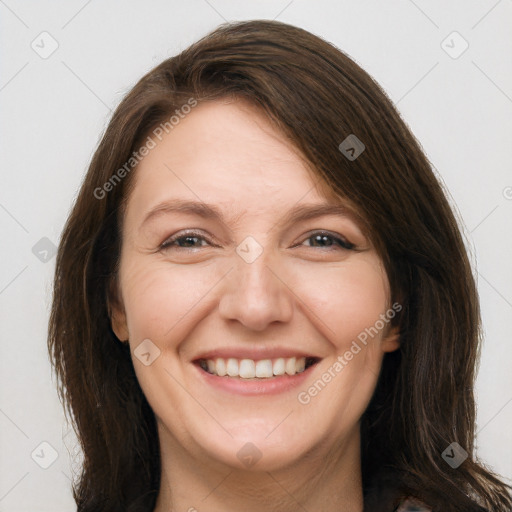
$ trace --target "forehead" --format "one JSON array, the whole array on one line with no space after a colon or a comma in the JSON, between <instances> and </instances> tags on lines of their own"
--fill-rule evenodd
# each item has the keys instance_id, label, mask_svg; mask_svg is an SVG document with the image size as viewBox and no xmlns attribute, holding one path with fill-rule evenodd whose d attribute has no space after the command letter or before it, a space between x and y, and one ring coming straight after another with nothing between
<instances>
[{"instance_id":1,"label":"forehead","mask_svg":"<svg viewBox=\"0 0 512 512\"><path fill-rule=\"evenodd\" d=\"M279 132L275 129L261 110L245 101L224 100L199 104L174 127L142 160L135 172L135 181L128 203L137 210L162 201L169 197L178 197L233 206L251 207L253 211L265 211L271 202L274 206L295 203L304 198L310 201L325 202L325 184L321 183L297 148Z\"/></svg>"}]
</instances>

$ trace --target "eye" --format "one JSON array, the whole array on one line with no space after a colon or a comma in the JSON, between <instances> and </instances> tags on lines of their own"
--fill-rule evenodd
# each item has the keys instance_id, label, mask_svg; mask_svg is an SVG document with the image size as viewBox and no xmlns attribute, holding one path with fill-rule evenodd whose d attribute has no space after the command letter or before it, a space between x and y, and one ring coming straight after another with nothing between
<instances>
[{"instance_id":1,"label":"eye","mask_svg":"<svg viewBox=\"0 0 512 512\"><path fill-rule=\"evenodd\" d=\"M318 231L310 234L304 241L310 241L309 246L316 247L324 248L330 250L337 246L343 249L347 250L351 250L355 248L355 244L354 244L343 238L335 235L329 232L322 231Z\"/></svg>"},{"instance_id":2,"label":"eye","mask_svg":"<svg viewBox=\"0 0 512 512\"><path fill-rule=\"evenodd\" d=\"M160 250L179 249L195 249L204 246L201 242L209 243L207 239L199 233L190 231L192 232L188 232L174 235L163 242L160 246Z\"/></svg>"},{"instance_id":3,"label":"eye","mask_svg":"<svg viewBox=\"0 0 512 512\"><path fill-rule=\"evenodd\" d=\"M160 250L183 249L198 249L211 244L208 239L198 232L193 231L182 233L178 233L165 240L160 246ZM309 235L303 242L308 242L306 246L321 248L334 251L337 247L346 250L351 250L355 248L355 245L342 237L337 236L332 233L324 231L317 231Z\"/></svg>"}]
</instances>

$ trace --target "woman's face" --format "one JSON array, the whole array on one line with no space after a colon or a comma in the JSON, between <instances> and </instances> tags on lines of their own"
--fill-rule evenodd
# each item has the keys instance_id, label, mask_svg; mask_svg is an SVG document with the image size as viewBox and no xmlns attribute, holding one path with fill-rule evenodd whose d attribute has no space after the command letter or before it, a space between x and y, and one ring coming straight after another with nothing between
<instances>
[{"instance_id":1,"label":"woman's face","mask_svg":"<svg viewBox=\"0 0 512 512\"><path fill-rule=\"evenodd\" d=\"M201 103L147 154L135 172L136 181L125 211L119 278L119 304L114 308L113 327L119 339L129 341L138 380L156 416L161 441L202 462L268 470L287 467L305 456L334 457L345 449L358 450L359 420L373 393L384 352L397 349L397 335L388 326L394 313L389 302L389 286L381 261L354 218L342 204L329 202L318 190L315 179L296 152L256 108L242 101Z\"/></svg>"}]
</instances>

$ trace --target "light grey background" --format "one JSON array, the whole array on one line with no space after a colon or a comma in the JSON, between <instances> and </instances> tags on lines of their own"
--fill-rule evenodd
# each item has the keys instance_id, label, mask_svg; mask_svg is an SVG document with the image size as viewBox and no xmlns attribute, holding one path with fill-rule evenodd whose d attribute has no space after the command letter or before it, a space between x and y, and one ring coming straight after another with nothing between
<instances>
[{"instance_id":1,"label":"light grey background","mask_svg":"<svg viewBox=\"0 0 512 512\"><path fill-rule=\"evenodd\" d=\"M391 1L323 1L287 0L262 1L212 0L135 2L107 0L40 1L0 0L1 67L0 86L1 121L0 214L2 261L0 272L1 344L0 441L0 511L61 512L75 510L70 490L74 437L65 426L46 352L46 334L54 259L45 237L57 245L63 224L97 142L116 104L143 74L165 58L175 54L225 20L268 18L295 24L324 37L348 53L383 86L415 134L445 184L465 226L480 291L486 337L477 385L478 407L478 455L503 476L512 477L512 339L512 236L512 114L512 0L458 1L395 0ZM59 47L48 56L53 44ZM469 48L459 55L467 41Z\"/></svg>"}]
</instances>

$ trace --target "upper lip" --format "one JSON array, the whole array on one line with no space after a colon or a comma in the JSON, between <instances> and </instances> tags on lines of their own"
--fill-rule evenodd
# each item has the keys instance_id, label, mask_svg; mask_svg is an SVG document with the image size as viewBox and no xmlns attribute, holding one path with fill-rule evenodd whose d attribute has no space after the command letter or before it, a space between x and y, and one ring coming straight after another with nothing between
<instances>
[{"instance_id":1,"label":"upper lip","mask_svg":"<svg viewBox=\"0 0 512 512\"><path fill-rule=\"evenodd\" d=\"M195 361L220 358L227 359L231 358L238 359L249 359L257 361L259 360L283 358L299 357L314 358L319 359L319 357L309 352L293 348L278 347L268 348L263 347L259 348L251 348L247 347L241 348L225 348L213 349L208 351L202 352L192 360Z\"/></svg>"}]
</instances>

